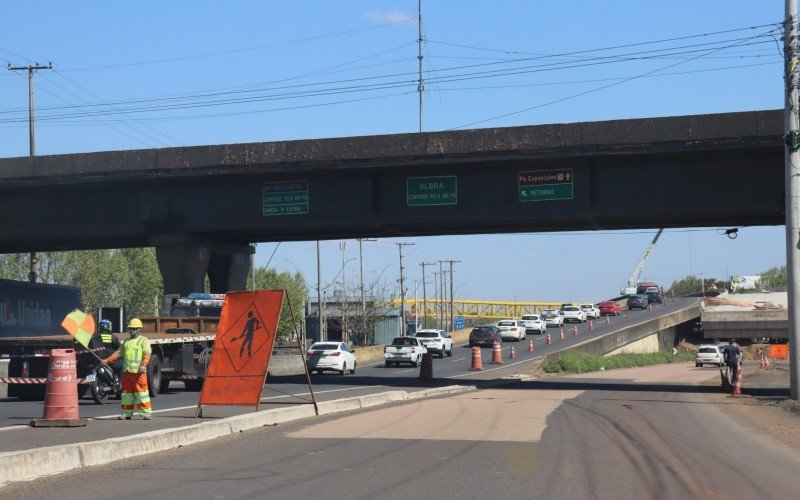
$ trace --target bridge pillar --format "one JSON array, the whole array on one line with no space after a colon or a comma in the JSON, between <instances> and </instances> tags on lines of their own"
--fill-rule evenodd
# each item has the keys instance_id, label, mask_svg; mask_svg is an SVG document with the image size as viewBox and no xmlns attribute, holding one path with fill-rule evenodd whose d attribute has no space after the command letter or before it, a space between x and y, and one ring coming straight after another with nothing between
<instances>
[{"instance_id":1,"label":"bridge pillar","mask_svg":"<svg viewBox=\"0 0 800 500\"><path fill-rule=\"evenodd\" d=\"M209 263L208 272L211 293L224 293L228 291L237 291L246 289L248 275L250 271L251 256L254 248L248 245L240 249L229 249L224 251L212 250Z\"/></svg>"},{"instance_id":2,"label":"bridge pillar","mask_svg":"<svg viewBox=\"0 0 800 500\"><path fill-rule=\"evenodd\" d=\"M165 294L178 294L185 296L193 292L202 292L204 288L204 281L209 265L210 254L208 246L196 244L182 243L162 245L156 245L156 258L163 281Z\"/></svg>"},{"instance_id":3,"label":"bridge pillar","mask_svg":"<svg viewBox=\"0 0 800 500\"><path fill-rule=\"evenodd\" d=\"M163 281L165 294L178 294L185 296L194 292L203 292L205 277L209 278L211 293L223 293L233 290L244 290L250 267L250 258L255 249L248 245L230 245L211 242L186 242L156 244L156 257Z\"/></svg>"}]
</instances>

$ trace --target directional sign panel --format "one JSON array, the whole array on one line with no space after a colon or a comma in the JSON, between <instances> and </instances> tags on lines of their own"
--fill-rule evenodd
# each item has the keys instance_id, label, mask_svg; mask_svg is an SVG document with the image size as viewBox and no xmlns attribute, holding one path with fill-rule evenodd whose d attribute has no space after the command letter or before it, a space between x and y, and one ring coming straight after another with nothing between
<instances>
[{"instance_id":1,"label":"directional sign panel","mask_svg":"<svg viewBox=\"0 0 800 500\"><path fill-rule=\"evenodd\" d=\"M437 176L435 177L415 177L407 178L407 206L413 206L457 205L457 176Z\"/></svg>"},{"instance_id":2,"label":"directional sign panel","mask_svg":"<svg viewBox=\"0 0 800 500\"><path fill-rule=\"evenodd\" d=\"M573 199L574 195L573 188L573 173L571 168L565 169L544 170L532 171L522 171L518 173L518 189L520 202L539 201L566 200Z\"/></svg>"},{"instance_id":3,"label":"directional sign panel","mask_svg":"<svg viewBox=\"0 0 800 500\"><path fill-rule=\"evenodd\" d=\"M297 181L262 183L262 190L263 216L269 216L282 215L307 214L309 210L308 181L305 180L301 181Z\"/></svg>"}]
</instances>

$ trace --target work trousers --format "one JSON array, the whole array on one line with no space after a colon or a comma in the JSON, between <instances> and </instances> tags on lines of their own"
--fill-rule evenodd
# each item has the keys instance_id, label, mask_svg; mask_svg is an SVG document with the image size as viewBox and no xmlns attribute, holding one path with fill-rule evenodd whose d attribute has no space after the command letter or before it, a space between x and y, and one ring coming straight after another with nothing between
<instances>
[{"instance_id":1,"label":"work trousers","mask_svg":"<svg viewBox=\"0 0 800 500\"><path fill-rule=\"evenodd\" d=\"M122 377L121 402L121 413L123 417L130 418L133 414L134 405L135 403L139 414L143 416L148 416L152 413L147 381L147 375L143 373L132 373L125 371Z\"/></svg>"}]
</instances>

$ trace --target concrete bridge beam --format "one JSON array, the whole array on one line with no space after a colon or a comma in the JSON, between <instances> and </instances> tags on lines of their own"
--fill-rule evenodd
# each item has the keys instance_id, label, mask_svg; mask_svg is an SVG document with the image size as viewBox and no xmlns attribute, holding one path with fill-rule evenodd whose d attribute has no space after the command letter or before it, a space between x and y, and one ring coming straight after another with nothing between
<instances>
[{"instance_id":1,"label":"concrete bridge beam","mask_svg":"<svg viewBox=\"0 0 800 500\"><path fill-rule=\"evenodd\" d=\"M211 293L223 293L236 290L244 290L250 267L251 254L255 251L250 245L223 245L212 242L187 242L156 243L156 257L163 281L165 294L179 294L184 297L190 293L203 291L206 275L209 279Z\"/></svg>"}]
</instances>

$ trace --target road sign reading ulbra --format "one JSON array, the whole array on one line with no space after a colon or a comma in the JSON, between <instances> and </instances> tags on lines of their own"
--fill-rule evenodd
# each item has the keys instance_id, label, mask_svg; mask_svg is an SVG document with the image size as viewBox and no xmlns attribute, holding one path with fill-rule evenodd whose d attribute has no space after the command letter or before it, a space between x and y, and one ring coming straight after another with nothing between
<instances>
[{"instance_id":1,"label":"road sign reading ulbra","mask_svg":"<svg viewBox=\"0 0 800 500\"><path fill-rule=\"evenodd\" d=\"M457 176L437 176L435 177L415 177L407 178L407 206L415 206L457 205Z\"/></svg>"},{"instance_id":2,"label":"road sign reading ulbra","mask_svg":"<svg viewBox=\"0 0 800 500\"><path fill-rule=\"evenodd\" d=\"M308 181L304 180L301 181L275 182L262 184L262 196L263 216L307 214L309 211Z\"/></svg>"},{"instance_id":3,"label":"road sign reading ulbra","mask_svg":"<svg viewBox=\"0 0 800 500\"><path fill-rule=\"evenodd\" d=\"M574 198L573 181L573 173L571 168L567 169L561 169L530 171L524 171L518 172L518 190L520 202L537 201L568 200Z\"/></svg>"}]
</instances>

